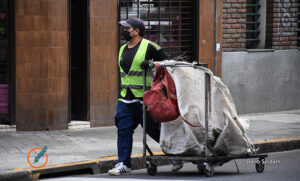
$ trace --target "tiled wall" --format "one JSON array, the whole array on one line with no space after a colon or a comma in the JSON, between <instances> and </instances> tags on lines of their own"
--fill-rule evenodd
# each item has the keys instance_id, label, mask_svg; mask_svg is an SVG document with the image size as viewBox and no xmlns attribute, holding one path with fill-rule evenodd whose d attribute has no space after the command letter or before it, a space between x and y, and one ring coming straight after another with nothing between
<instances>
[{"instance_id":1,"label":"tiled wall","mask_svg":"<svg viewBox=\"0 0 300 181\"><path fill-rule=\"evenodd\" d=\"M214 69L214 16L215 18L214 11L214 1L212 0L203 0L199 1L199 15L200 13L199 20L199 61L203 63L207 63L209 68L213 71ZM221 67L222 37L222 1L218 0L217 7L217 41L220 45L220 49L217 53L217 67L216 65L217 71L217 75L221 77Z\"/></svg>"},{"instance_id":2,"label":"tiled wall","mask_svg":"<svg viewBox=\"0 0 300 181\"><path fill-rule=\"evenodd\" d=\"M118 25L117 19L118 15L117 0L90 0L90 74L90 114L91 126L105 126L114 124L114 115L118 89L117 82L117 77L118 73L117 68L118 40L117 42L118 34L117 35Z\"/></svg>"},{"instance_id":3,"label":"tiled wall","mask_svg":"<svg viewBox=\"0 0 300 181\"><path fill-rule=\"evenodd\" d=\"M68 113L68 39L68 0L16 0L16 124L18 130L36 130L59 129L67 129Z\"/></svg>"}]
</instances>

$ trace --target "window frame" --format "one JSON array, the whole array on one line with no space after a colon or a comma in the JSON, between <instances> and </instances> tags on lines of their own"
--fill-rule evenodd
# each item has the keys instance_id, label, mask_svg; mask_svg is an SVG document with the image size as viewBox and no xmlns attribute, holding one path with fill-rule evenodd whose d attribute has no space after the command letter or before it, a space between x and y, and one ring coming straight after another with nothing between
<instances>
[{"instance_id":1,"label":"window frame","mask_svg":"<svg viewBox=\"0 0 300 181\"><path fill-rule=\"evenodd\" d=\"M260 37L261 39L260 34L261 32L260 27L262 27L260 20L260 18L261 14L260 9L262 9L260 2L260 0L247 0L246 9L247 9L246 12L247 17L246 18L246 49L254 49L258 48L260 41L261 43ZM247 20L250 19L251 19L251 21Z\"/></svg>"},{"instance_id":2,"label":"window frame","mask_svg":"<svg viewBox=\"0 0 300 181\"><path fill-rule=\"evenodd\" d=\"M296 28L297 34L297 46L300 47L300 0L298 0L298 13L297 11L298 16L296 17L298 17L297 24L297 30Z\"/></svg>"}]
</instances>

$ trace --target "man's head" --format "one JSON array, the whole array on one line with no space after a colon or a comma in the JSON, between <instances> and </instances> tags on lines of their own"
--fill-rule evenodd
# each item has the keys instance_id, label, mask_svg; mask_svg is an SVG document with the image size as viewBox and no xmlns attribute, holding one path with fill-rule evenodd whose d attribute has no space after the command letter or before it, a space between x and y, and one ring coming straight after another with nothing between
<instances>
[{"instance_id":1,"label":"man's head","mask_svg":"<svg viewBox=\"0 0 300 181\"><path fill-rule=\"evenodd\" d=\"M134 37L135 36L140 36L142 37L144 33L145 27L143 21L141 19L133 17L132 17L125 21L121 21L119 22L122 27L123 27L123 31L125 39L128 41Z\"/></svg>"}]
</instances>

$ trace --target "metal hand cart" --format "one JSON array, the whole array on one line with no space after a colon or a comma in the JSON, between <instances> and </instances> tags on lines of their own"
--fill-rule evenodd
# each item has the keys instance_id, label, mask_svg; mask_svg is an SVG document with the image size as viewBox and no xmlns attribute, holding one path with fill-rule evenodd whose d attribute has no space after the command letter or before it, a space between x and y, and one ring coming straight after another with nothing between
<instances>
[{"instance_id":1,"label":"metal hand cart","mask_svg":"<svg viewBox=\"0 0 300 181\"><path fill-rule=\"evenodd\" d=\"M146 142L146 106L144 102L143 107L143 158L145 158L147 167L147 173L150 175L157 175L157 166L156 162L159 160L169 160L167 161L176 160L187 161L192 163L197 164L198 172L203 175L210 177L214 175L214 167L218 166L222 166L223 163L233 160L238 159L245 159L258 158L258 160L255 164L256 171L261 174L264 170L264 166L265 158L269 155L263 154L254 154L242 156L218 156L214 151L208 140L208 124L209 112L211 104L210 103L211 99L210 94L210 74L205 73L205 79L204 83L205 91L205 151L205 156L201 157L172 156L166 155L154 155L150 148L148 146ZM160 68L169 67L192 67L197 68L194 66L199 66L206 67L206 64L201 64L197 63L195 64L189 63L191 64L183 63L178 63L170 65L161 65ZM144 93L146 90L146 83L145 85L146 80L147 70L144 70L143 80L144 82L143 87ZM208 150L212 152L214 156L208 156ZM146 151L148 151L149 155L146 154ZM237 166L238 173L239 171Z\"/></svg>"}]
</instances>

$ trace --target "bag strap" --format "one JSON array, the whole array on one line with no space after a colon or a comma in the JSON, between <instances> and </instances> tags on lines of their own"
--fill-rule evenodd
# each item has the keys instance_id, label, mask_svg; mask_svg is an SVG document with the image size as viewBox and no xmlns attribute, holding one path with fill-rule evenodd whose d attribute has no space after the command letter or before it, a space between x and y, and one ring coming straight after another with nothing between
<instances>
[{"instance_id":1,"label":"bag strap","mask_svg":"<svg viewBox=\"0 0 300 181\"><path fill-rule=\"evenodd\" d=\"M155 76L153 80L153 82L159 81L161 79L165 76L165 70L164 69L166 68L162 69L158 67L161 65L157 64L156 63L156 68L157 68Z\"/></svg>"},{"instance_id":2,"label":"bag strap","mask_svg":"<svg viewBox=\"0 0 300 181\"><path fill-rule=\"evenodd\" d=\"M180 117L184 122L193 127L203 127L200 125L195 125L191 123L185 119L180 115Z\"/></svg>"}]
</instances>

